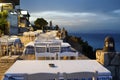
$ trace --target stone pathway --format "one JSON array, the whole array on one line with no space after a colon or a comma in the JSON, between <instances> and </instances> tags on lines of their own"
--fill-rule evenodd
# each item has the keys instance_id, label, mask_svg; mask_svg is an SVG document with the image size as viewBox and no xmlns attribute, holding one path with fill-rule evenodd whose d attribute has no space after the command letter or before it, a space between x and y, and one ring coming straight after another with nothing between
<instances>
[{"instance_id":1,"label":"stone pathway","mask_svg":"<svg viewBox=\"0 0 120 80\"><path fill-rule=\"evenodd\" d=\"M0 58L0 62L3 63L13 63L20 58L19 57L19 56L16 55L14 56L9 57L11 56L4 56Z\"/></svg>"},{"instance_id":2,"label":"stone pathway","mask_svg":"<svg viewBox=\"0 0 120 80\"><path fill-rule=\"evenodd\" d=\"M1 63L0 61L0 80L2 80L5 72L11 67L13 63Z\"/></svg>"}]
</instances>

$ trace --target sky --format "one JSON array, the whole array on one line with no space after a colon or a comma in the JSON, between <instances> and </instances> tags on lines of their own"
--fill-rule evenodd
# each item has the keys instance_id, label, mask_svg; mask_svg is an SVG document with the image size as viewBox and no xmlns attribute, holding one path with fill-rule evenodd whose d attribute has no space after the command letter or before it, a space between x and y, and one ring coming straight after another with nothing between
<instances>
[{"instance_id":1,"label":"sky","mask_svg":"<svg viewBox=\"0 0 120 80\"><path fill-rule=\"evenodd\" d=\"M120 0L21 0L20 3L20 8L24 9L25 10L29 10L27 11L31 14L30 20L32 24L37 18L43 18L49 22L52 21L53 23L53 25L59 25L60 28L65 27L69 32L92 33L120 33Z\"/></svg>"}]
</instances>

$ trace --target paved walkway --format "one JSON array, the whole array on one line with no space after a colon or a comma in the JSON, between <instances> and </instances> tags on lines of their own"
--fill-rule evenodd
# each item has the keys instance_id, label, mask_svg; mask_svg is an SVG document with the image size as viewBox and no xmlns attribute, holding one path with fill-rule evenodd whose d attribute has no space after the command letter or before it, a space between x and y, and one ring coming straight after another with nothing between
<instances>
[{"instance_id":1,"label":"paved walkway","mask_svg":"<svg viewBox=\"0 0 120 80\"><path fill-rule=\"evenodd\" d=\"M11 56L4 56L0 58L0 62L3 63L13 63L20 57L16 55L14 56L9 57Z\"/></svg>"},{"instance_id":2,"label":"paved walkway","mask_svg":"<svg viewBox=\"0 0 120 80\"><path fill-rule=\"evenodd\" d=\"M2 80L5 72L10 68L13 63L0 63L0 80Z\"/></svg>"}]
</instances>

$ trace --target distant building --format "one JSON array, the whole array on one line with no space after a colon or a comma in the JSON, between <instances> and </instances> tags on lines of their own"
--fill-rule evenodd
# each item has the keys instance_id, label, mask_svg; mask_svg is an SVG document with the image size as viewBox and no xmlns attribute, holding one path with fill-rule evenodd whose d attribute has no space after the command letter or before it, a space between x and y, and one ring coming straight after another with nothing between
<instances>
[{"instance_id":1,"label":"distant building","mask_svg":"<svg viewBox=\"0 0 120 80\"><path fill-rule=\"evenodd\" d=\"M30 21L29 23L29 19L30 15L29 12L24 10L20 10L19 14L20 12L19 16L20 20L19 23L19 27L29 27Z\"/></svg>"},{"instance_id":2,"label":"distant building","mask_svg":"<svg viewBox=\"0 0 120 80\"><path fill-rule=\"evenodd\" d=\"M104 46L103 51L106 52L115 52L115 43L113 38L109 36L105 38Z\"/></svg>"},{"instance_id":3,"label":"distant building","mask_svg":"<svg viewBox=\"0 0 120 80\"><path fill-rule=\"evenodd\" d=\"M97 50L96 53L96 60L104 66L111 71L113 78L113 80L120 80L120 75L119 77L120 73L120 52L116 52L115 47L115 43L113 38L108 36L108 37L105 38L104 44L104 48L101 50Z\"/></svg>"},{"instance_id":4,"label":"distant building","mask_svg":"<svg viewBox=\"0 0 120 80\"><path fill-rule=\"evenodd\" d=\"M7 10L8 12L8 18L7 18L9 25L8 24L9 28L9 34L13 35L18 34L18 15L16 11L15 10L15 6L19 5L20 4L19 0L0 0L0 11L2 11Z\"/></svg>"},{"instance_id":5,"label":"distant building","mask_svg":"<svg viewBox=\"0 0 120 80\"><path fill-rule=\"evenodd\" d=\"M47 30L53 30L53 26L52 21L50 21L48 26L46 26L47 28Z\"/></svg>"},{"instance_id":6,"label":"distant building","mask_svg":"<svg viewBox=\"0 0 120 80\"><path fill-rule=\"evenodd\" d=\"M61 32L61 38L64 40L66 37L66 31L64 27Z\"/></svg>"},{"instance_id":7,"label":"distant building","mask_svg":"<svg viewBox=\"0 0 120 80\"><path fill-rule=\"evenodd\" d=\"M20 2L17 0L0 0L0 10L1 12L5 10L8 11L8 18L7 18L9 25L8 24L9 28L9 34L13 35L18 34L18 15L16 11L15 10L15 6L19 4L20 3L15 2L17 1Z\"/></svg>"},{"instance_id":8,"label":"distant building","mask_svg":"<svg viewBox=\"0 0 120 80\"><path fill-rule=\"evenodd\" d=\"M18 31L15 31L15 32L17 32L16 34L21 33L29 30L29 26L30 26L29 17L31 16L29 14L28 11L21 10L21 11L14 11L9 13L9 16L8 17L9 20L8 21L10 22L10 24L13 24L10 26L11 28L10 28L11 30L10 30L11 31L10 33L13 34L14 32L11 32L14 31L13 29L13 25L16 26L17 29L14 29ZM12 22L14 22L14 24ZM14 16L14 19L13 16ZM16 16L16 18L15 17ZM16 24L16 25L15 25Z\"/></svg>"},{"instance_id":9,"label":"distant building","mask_svg":"<svg viewBox=\"0 0 120 80\"><path fill-rule=\"evenodd\" d=\"M14 12L12 13L11 11L8 15L8 19L6 20L8 20L10 29L9 30L10 35L17 35L18 33L18 14Z\"/></svg>"},{"instance_id":10,"label":"distant building","mask_svg":"<svg viewBox=\"0 0 120 80\"><path fill-rule=\"evenodd\" d=\"M28 28L30 24L29 19L30 15L29 12L18 8L21 8L19 7L20 3L20 0L0 0L0 11L7 10L8 12L8 21L10 29L9 31L11 35L17 34L23 32L27 31L28 30L30 29Z\"/></svg>"},{"instance_id":11,"label":"distant building","mask_svg":"<svg viewBox=\"0 0 120 80\"><path fill-rule=\"evenodd\" d=\"M30 28L30 24L29 19L30 15L28 11L20 9L18 9L19 19L18 26L19 24L19 33L22 33L29 30Z\"/></svg>"},{"instance_id":12,"label":"distant building","mask_svg":"<svg viewBox=\"0 0 120 80\"><path fill-rule=\"evenodd\" d=\"M52 24L52 21L50 21L50 26L54 26Z\"/></svg>"}]
</instances>

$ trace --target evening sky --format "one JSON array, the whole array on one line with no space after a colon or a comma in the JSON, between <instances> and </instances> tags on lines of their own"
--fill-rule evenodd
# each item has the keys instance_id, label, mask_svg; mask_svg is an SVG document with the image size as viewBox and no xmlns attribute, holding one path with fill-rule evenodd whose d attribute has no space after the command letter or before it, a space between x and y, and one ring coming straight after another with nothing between
<instances>
[{"instance_id":1,"label":"evening sky","mask_svg":"<svg viewBox=\"0 0 120 80\"><path fill-rule=\"evenodd\" d=\"M100 32L104 33L105 32L116 33L120 32L120 0L21 0L20 7L21 8L28 11L31 15L30 20L32 24L36 18L41 17L47 20L48 22L51 21L53 22L53 25L59 25L61 27L65 27L68 31L73 32L80 32L84 33L91 32L97 33L95 32Z\"/></svg>"}]
</instances>

